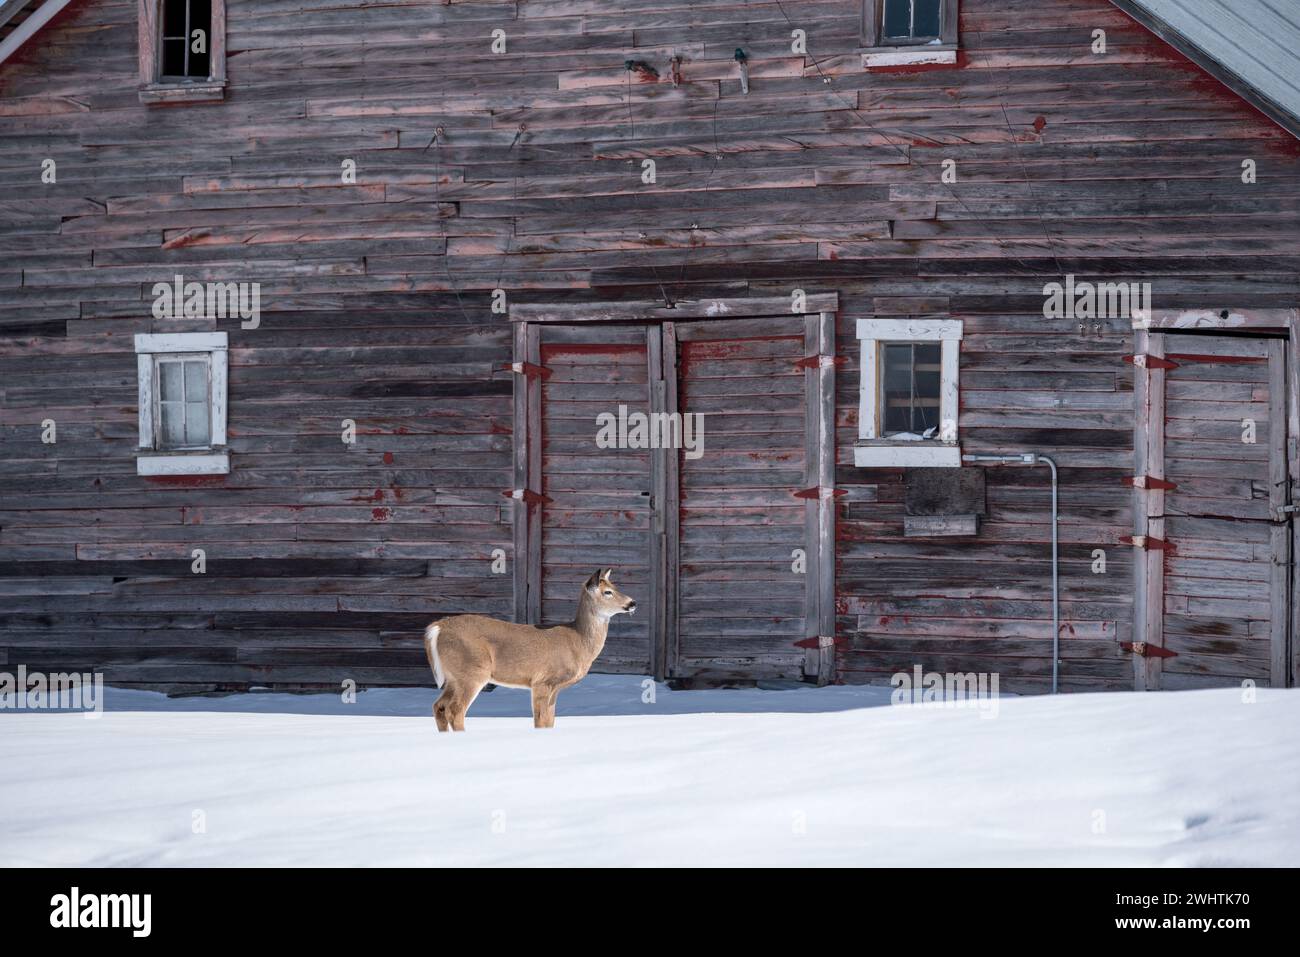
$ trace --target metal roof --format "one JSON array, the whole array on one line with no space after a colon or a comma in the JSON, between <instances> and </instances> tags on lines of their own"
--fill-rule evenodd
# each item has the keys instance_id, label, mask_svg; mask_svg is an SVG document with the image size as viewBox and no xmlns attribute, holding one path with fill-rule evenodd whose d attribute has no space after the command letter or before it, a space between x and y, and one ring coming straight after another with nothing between
<instances>
[{"instance_id":1,"label":"metal roof","mask_svg":"<svg viewBox=\"0 0 1300 957\"><path fill-rule=\"evenodd\" d=\"M1300 4L1295 0L1111 0L1113 2L1296 135L1300 136Z\"/></svg>"}]
</instances>

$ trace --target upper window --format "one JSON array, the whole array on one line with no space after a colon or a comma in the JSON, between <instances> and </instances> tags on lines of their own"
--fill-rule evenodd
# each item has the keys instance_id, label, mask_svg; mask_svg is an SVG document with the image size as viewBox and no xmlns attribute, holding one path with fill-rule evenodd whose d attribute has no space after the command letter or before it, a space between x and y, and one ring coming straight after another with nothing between
<instances>
[{"instance_id":1,"label":"upper window","mask_svg":"<svg viewBox=\"0 0 1300 957\"><path fill-rule=\"evenodd\" d=\"M163 0L161 20L161 60L160 79L167 81L171 80L208 79L210 72L211 0Z\"/></svg>"},{"instance_id":2,"label":"upper window","mask_svg":"<svg viewBox=\"0 0 1300 957\"><path fill-rule=\"evenodd\" d=\"M958 37L958 0L863 0L861 46L871 49L863 53L864 67L879 67L955 63Z\"/></svg>"},{"instance_id":3,"label":"upper window","mask_svg":"<svg viewBox=\"0 0 1300 957\"><path fill-rule=\"evenodd\" d=\"M942 0L883 0L881 40L896 43L920 43L939 39L942 14Z\"/></svg>"},{"instance_id":4,"label":"upper window","mask_svg":"<svg viewBox=\"0 0 1300 957\"><path fill-rule=\"evenodd\" d=\"M229 471L226 438L228 351L226 333L184 333L135 336L138 365L140 454L137 459L137 474L151 475L223 474Z\"/></svg>"},{"instance_id":5,"label":"upper window","mask_svg":"<svg viewBox=\"0 0 1300 957\"><path fill-rule=\"evenodd\" d=\"M855 445L854 464L866 467L960 467L961 459L957 430L959 355L962 325L958 320L864 319L857 322L857 335L861 343L861 367L858 441Z\"/></svg>"},{"instance_id":6,"label":"upper window","mask_svg":"<svg viewBox=\"0 0 1300 957\"><path fill-rule=\"evenodd\" d=\"M223 99L226 80L225 59L225 0L139 0L139 18L140 98L146 102L179 102Z\"/></svg>"}]
</instances>

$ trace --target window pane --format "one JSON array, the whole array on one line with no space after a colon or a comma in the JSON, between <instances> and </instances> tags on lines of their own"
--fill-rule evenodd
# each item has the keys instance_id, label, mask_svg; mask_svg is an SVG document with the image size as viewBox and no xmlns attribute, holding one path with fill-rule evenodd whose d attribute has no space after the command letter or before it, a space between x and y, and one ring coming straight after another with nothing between
<instances>
[{"instance_id":1,"label":"window pane","mask_svg":"<svg viewBox=\"0 0 1300 957\"><path fill-rule=\"evenodd\" d=\"M162 400L166 402L183 400L183 378L182 363L177 361L165 361L158 364L160 376L160 395Z\"/></svg>"},{"instance_id":2,"label":"window pane","mask_svg":"<svg viewBox=\"0 0 1300 957\"><path fill-rule=\"evenodd\" d=\"M159 403L160 417L160 448L176 448L185 444L184 429L184 404L179 402L163 402Z\"/></svg>"},{"instance_id":3,"label":"window pane","mask_svg":"<svg viewBox=\"0 0 1300 957\"><path fill-rule=\"evenodd\" d=\"M910 37L910 16L911 0L885 0L883 24L883 33L885 37Z\"/></svg>"},{"instance_id":4,"label":"window pane","mask_svg":"<svg viewBox=\"0 0 1300 957\"><path fill-rule=\"evenodd\" d=\"M186 415L185 444L189 446L205 446L209 444L208 405L206 399L201 402L186 402Z\"/></svg>"},{"instance_id":5,"label":"window pane","mask_svg":"<svg viewBox=\"0 0 1300 957\"><path fill-rule=\"evenodd\" d=\"M185 35L186 23L186 10L187 0L164 0L163 5L162 36L167 37L179 37Z\"/></svg>"},{"instance_id":6,"label":"window pane","mask_svg":"<svg viewBox=\"0 0 1300 957\"><path fill-rule=\"evenodd\" d=\"M209 74L209 58L211 38L211 0L191 0L190 25L190 36L191 46L189 66L189 76L206 78ZM193 48L193 35L195 30L202 30L204 38L204 52L196 52Z\"/></svg>"},{"instance_id":7,"label":"window pane","mask_svg":"<svg viewBox=\"0 0 1300 957\"><path fill-rule=\"evenodd\" d=\"M185 52L186 41L182 39L170 40L162 40L162 59L161 76L184 76Z\"/></svg>"},{"instance_id":8,"label":"window pane","mask_svg":"<svg viewBox=\"0 0 1300 957\"><path fill-rule=\"evenodd\" d=\"M941 344L923 343L883 343L883 377L882 390L884 435L906 432L919 435L939 425L941 381Z\"/></svg>"},{"instance_id":9,"label":"window pane","mask_svg":"<svg viewBox=\"0 0 1300 957\"><path fill-rule=\"evenodd\" d=\"M934 38L940 35L941 0L913 0L914 7L912 36L920 38Z\"/></svg>"},{"instance_id":10,"label":"window pane","mask_svg":"<svg viewBox=\"0 0 1300 957\"><path fill-rule=\"evenodd\" d=\"M208 391L207 376L207 363L202 361L188 361L184 363L185 369L185 390L184 397L186 401L196 401L203 400L206 404Z\"/></svg>"}]
</instances>

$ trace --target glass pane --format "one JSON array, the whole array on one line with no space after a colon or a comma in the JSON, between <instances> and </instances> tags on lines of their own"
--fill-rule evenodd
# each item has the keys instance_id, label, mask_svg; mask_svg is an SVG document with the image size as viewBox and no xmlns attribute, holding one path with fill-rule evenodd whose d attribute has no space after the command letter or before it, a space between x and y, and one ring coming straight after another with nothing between
<instances>
[{"instance_id":1,"label":"glass pane","mask_svg":"<svg viewBox=\"0 0 1300 957\"><path fill-rule=\"evenodd\" d=\"M165 361L158 364L160 376L160 396L163 401L179 401L183 399L182 363L177 361Z\"/></svg>"},{"instance_id":2,"label":"glass pane","mask_svg":"<svg viewBox=\"0 0 1300 957\"><path fill-rule=\"evenodd\" d=\"M190 25L191 48L189 66L189 75L193 77L207 77L209 73L209 56L211 37L211 0L191 0ZM204 52L196 52L193 47L193 35L195 30L202 30L204 35Z\"/></svg>"},{"instance_id":3,"label":"glass pane","mask_svg":"<svg viewBox=\"0 0 1300 957\"><path fill-rule=\"evenodd\" d=\"M912 36L919 38L937 38L940 34L941 0L913 0L913 27Z\"/></svg>"},{"instance_id":4,"label":"glass pane","mask_svg":"<svg viewBox=\"0 0 1300 957\"><path fill-rule=\"evenodd\" d=\"M186 402L186 419L185 442L186 446L205 446L209 444L208 405L206 399L201 402Z\"/></svg>"},{"instance_id":5,"label":"glass pane","mask_svg":"<svg viewBox=\"0 0 1300 957\"><path fill-rule=\"evenodd\" d=\"M162 37L181 37L185 35L186 25L186 8L187 0L164 0L163 6Z\"/></svg>"},{"instance_id":6,"label":"glass pane","mask_svg":"<svg viewBox=\"0 0 1300 957\"><path fill-rule=\"evenodd\" d=\"M883 29L883 36L893 38L910 36L911 0L885 0L884 6Z\"/></svg>"},{"instance_id":7,"label":"glass pane","mask_svg":"<svg viewBox=\"0 0 1300 957\"><path fill-rule=\"evenodd\" d=\"M162 60L161 75L172 77L183 76L185 68L185 55L186 41L182 39L162 40Z\"/></svg>"},{"instance_id":8,"label":"glass pane","mask_svg":"<svg viewBox=\"0 0 1300 957\"><path fill-rule=\"evenodd\" d=\"M912 431L912 348L910 344L884 344L883 391L884 408L883 421L885 435Z\"/></svg>"},{"instance_id":9,"label":"glass pane","mask_svg":"<svg viewBox=\"0 0 1300 957\"><path fill-rule=\"evenodd\" d=\"M202 400L206 403L207 397L207 363L203 361L188 361L184 363L185 369L185 391L184 396L185 400L190 402Z\"/></svg>"},{"instance_id":10,"label":"glass pane","mask_svg":"<svg viewBox=\"0 0 1300 957\"><path fill-rule=\"evenodd\" d=\"M177 402L164 402L160 402L160 447L165 448L176 448L185 444L184 429L184 404Z\"/></svg>"}]
</instances>

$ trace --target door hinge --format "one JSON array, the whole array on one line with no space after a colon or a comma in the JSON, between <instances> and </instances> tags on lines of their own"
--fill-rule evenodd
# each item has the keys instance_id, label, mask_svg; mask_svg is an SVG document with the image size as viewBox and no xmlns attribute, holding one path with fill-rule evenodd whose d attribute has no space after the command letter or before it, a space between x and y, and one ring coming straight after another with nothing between
<instances>
[{"instance_id":1,"label":"door hinge","mask_svg":"<svg viewBox=\"0 0 1300 957\"><path fill-rule=\"evenodd\" d=\"M548 497L544 495L528 489L514 489L507 490L502 493L504 497L525 502L525 504L549 504L552 500Z\"/></svg>"},{"instance_id":2,"label":"door hinge","mask_svg":"<svg viewBox=\"0 0 1300 957\"><path fill-rule=\"evenodd\" d=\"M838 355L809 355L793 363L797 369L820 369L837 367L845 363L847 357Z\"/></svg>"},{"instance_id":3,"label":"door hinge","mask_svg":"<svg viewBox=\"0 0 1300 957\"><path fill-rule=\"evenodd\" d=\"M1141 354L1123 357L1124 361L1139 368L1152 369L1175 369L1179 367L1177 363L1161 357Z\"/></svg>"},{"instance_id":4,"label":"door hinge","mask_svg":"<svg viewBox=\"0 0 1300 957\"><path fill-rule=\"evenodd\" d=\"M794 497L813 500L826 499L830 499L846 495L848 491L839 489L815 486L797 491L792 493Z\"/></svg>"},{"instance_id":5,"label":"door hinge","mask_svg":"<svg viewBox=\"0 0 1300 957\"><path fill-rule=\"evenodd\" d=\"M1119 539L1120 544L1129 545L1146 550L1159 550L1172 553L1176 550L1174 544L1168 541L1151 536L1124 536Z\"/></svg>"},{"instance_id":6,"label":"door hinge","mask_svg":"<svg viewBox=\"0 0 1300 957\"><path fill-rule=\"evenodd\" d=\"M1138 489L1171 491L1177 488L1177 484L1164 479L1146 475L1127 477L1123 480L1125 484Z\"/></svg>"},{"instance_id":7,"label":"door hinge","mask_svg":"<svg viewBox=\"0 0 1300 957\"><path fill-rule=\"evenodd\" d=\"M1164 658L1178 657L1177 653L1162 646L1154 645L1144 642L1122 642L1121 647L1141 657Z\"/></svg>"},{"instance_id":8,"label":"door hinge","mask_svg":"<svg viewBox=\"0 0 1300 957\"><path fill-rule=\"evenodd\" d=\"M528 362L514 362L508 365L498 367L497 371L508 371L529 379L534 378L548 379L551 375L551 370L543 366Z\"/></svg>"}]
</instances>

